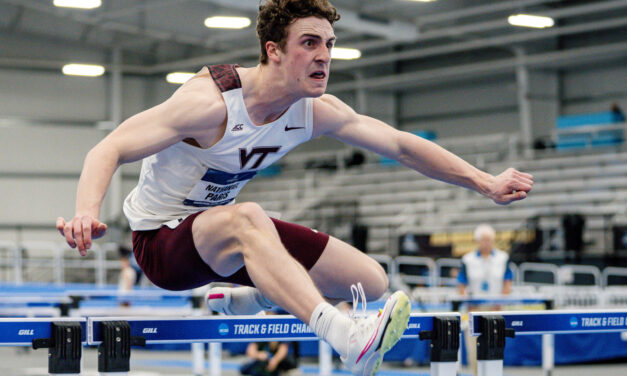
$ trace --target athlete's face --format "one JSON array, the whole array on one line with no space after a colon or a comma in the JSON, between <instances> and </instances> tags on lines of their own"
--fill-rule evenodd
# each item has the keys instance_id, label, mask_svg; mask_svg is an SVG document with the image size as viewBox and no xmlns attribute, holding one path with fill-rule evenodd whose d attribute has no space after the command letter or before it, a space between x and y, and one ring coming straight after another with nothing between
<instances>
[{"instance_id":1,"label":"athlete's face","mask_svg":"<svg viewBox=\"0 0 627 376\"><path fill-rule=\"evenodd\" d=\"M314 17L310 17L297 20L288 27L288 36L284 51L280 52L282 58L281 62L290 80L304 96L317 97L324 94L327 85L330 67L331 51L336 39L331 24L325 19Z\"/></svg>"}]
</instances>

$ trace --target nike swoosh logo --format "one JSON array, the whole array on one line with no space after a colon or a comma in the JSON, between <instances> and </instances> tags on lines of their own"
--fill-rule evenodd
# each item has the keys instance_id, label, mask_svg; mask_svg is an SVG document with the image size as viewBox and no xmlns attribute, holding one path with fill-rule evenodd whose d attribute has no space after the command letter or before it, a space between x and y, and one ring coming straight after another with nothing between
<instances>
[{"instance_id":1,"label":"nike swoosh logo","mask_svg":"<svg viewBox=\"0 0 627 376\"><path fill-rule=\"evenodd\" d=\"M289 127L287 124L285 127L285 131L289 131L299 129L305 129L305 127Z\"/></svg>"}]
</instances>

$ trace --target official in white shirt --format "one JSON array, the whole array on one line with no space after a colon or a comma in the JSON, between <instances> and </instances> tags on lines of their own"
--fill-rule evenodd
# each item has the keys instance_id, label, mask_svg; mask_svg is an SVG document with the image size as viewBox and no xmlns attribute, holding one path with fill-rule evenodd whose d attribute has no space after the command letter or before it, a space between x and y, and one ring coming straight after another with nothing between
<instances>
[{"instance_id":1,"label":"official in white shirt","mask_svg":"<svg viewBox=\"0 0 627 376\"><path fill-rule=\"evenodd\" d=\"M462 266L458 276L458 290L461 295L492 295L507 294L511 293L513 274L509 266L509 257L507 253L494 247L494 243L496 235L494 229L485 223L477 227L474 234L478 247L476 251L468 253L462 257Z\"/></svg>"}]
</instances>

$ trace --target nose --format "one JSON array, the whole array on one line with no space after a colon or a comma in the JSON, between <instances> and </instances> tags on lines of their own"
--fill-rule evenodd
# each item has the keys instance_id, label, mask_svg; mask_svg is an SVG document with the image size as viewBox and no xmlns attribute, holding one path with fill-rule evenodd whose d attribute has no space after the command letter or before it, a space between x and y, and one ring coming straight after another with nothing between
<instances>
[{"instance_id":1,"label":"nose","mask_svg":"<svg viewBox=\"0 0 627 376\"><path fill-rule=\"evenodd\" d=\"M330 49L325 46L321 46L318 53L316 57L316 61L320 62L327 63L329 62L331 58L330 53Z\"/></svg>"}]
</instances>

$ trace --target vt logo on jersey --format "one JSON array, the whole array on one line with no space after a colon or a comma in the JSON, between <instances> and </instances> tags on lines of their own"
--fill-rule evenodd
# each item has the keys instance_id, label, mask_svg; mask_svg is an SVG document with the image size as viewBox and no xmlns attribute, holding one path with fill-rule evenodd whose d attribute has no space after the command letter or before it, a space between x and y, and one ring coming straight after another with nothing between
<instances>
[{"instance_id":1,"label":"vt logo on jersey","mask_svg":"<svg viewBox=\"0 0 627 376\"><path fill-rule=\"evenodd\" d=\"M242 171L251 159L255 154L259 154L259 156L254 164L249 169L254 169L259 167L268 154L273 153L277 153L282 146L274 146L272 147L255 147L248 153L246 149L240 147L240 164Z\"/></svg>"}]
</instances>

